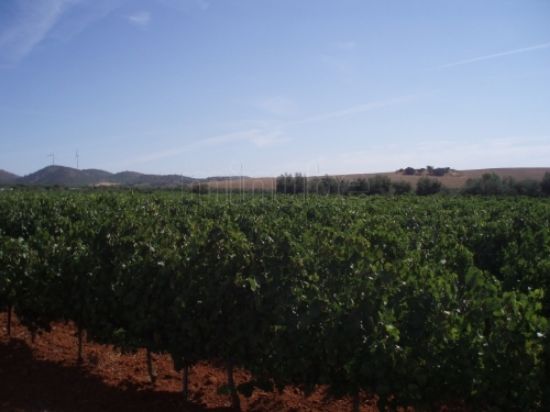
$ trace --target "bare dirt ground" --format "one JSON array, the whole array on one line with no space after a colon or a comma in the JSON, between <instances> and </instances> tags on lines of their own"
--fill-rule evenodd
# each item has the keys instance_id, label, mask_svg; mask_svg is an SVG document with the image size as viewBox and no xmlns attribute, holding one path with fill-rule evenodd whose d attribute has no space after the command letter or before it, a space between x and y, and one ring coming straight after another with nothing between
<instances>
[{"instance_id":1,"label":"bare dirt ground","mask_svg":"<svg viewBox=\"0 0 550 412\"><path fill-rule=\"evenodd\" d=\"M173 370L170 358L166 355L153 355L158 377L155 386L149 382L144 350L133 354L121 354L109 346L86 343L84 351L84 361L82 365L76 365L77 345L74 326L70 324L54 324L51 332L38 335L33 344L29 332L15 320L12 325L12 338L8 338L6 332L6 313L0 313L0 411L18 412L121 411L231 411L229 397L217 393L218 387L226 383L224 371L209 364L203 363L195 366L190 373L190 401L184 402L181 393L181 376ZM242 410L247 411L284 411L307 412L319 411L334 412L351 410L350 399L328 400L321 389L307 398L296 388L286 388L283 393L271 393L255 392L249 400L241 396ZM372 412L376 410L368 399L363 399L361 412ZM244 371L236 371L236 384L246 380L248 374Z\"/></svg>"}]
</instances>

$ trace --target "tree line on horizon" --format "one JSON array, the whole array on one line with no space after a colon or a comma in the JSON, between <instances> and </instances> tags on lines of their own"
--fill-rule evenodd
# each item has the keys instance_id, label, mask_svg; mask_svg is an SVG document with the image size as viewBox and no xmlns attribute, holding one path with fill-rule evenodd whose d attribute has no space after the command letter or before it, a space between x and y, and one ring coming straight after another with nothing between
<instances>
[{"instance_id":1,"label":"tree line on horizon","mask_svg":"<svg viewBox=\"0 0 550 412\"><path fill-rule=\"evenodd\" d=\"M399 169L403 175L412 175L421 176L415 185L403 180L394 181L387 176L378 174L368 178L362 177L350 180L345 178L326 175L319 177L308 177L300 173L291 174L287 173L282 174L275 179L274 185L268 188L262 187L250 189L243 184L239 187L212 187L206 182L200 182L190 183L176 187L164 187L163 190L174 190L202 194L227 192L244 194L244 192L272 193L298 195L316 194L321 195L364 195L409 195L414 194L422 196L440 193L464 195L509 196L524 196L535 197L550 196L550 172L546 172L542 179L538 180L530 178L517 180L510 176L502 177L494 173L485 173L481 177L468 179L462 189L452 189L444 186L438 178L442 171L450 168L430 168L431 172L421 172L429 174L419 175L417 171L429 169L416 169L415 174L408 174L407 169ZM158 189L153 187L89 187L80 189L98 191L128 190L145 191L154 191ZM45 186L16 186L17 190L62 190L68 188L56 184ZM14 186L0 187L0 191L14 189Z\"/></svg>"},{"instance_id":2,"label":"tree line on horizon","mask_svg":"<svg viewBox=\"0 0 550 412\"><path fill-rule=\"evenodd\" d=\"M276 189L277 193L290 194L303 194L307 193L325 195L333 194L344 195L378 195L393 194L400 195L412 193L413 189L412 185L408 182L404 181L396 181L392 182L388 176L382 175L376 175L369 178L361 178L350 180L326 175L321 177L308 178L298 172L294 176L290 174L284 174L278 177L276 181ZM439 192L442 188L441 182L435 179L424 177L419 180L415 192L420 195L424 195L433 194Z\"/></svg>"},{"instance_id":3,"label":"tree line on horizon","mask_svg":"<svg viewBox=\"0 0 550 412\"><path fill-rule=\"evenodd\" d=\"M429 165L424 168L420 168L416 169L412 167L408 167L400 169L396 172L409 176L421 176L425 175L437 177L441 177L455 170L448 167L436 167Z\"/></svg>"},{"instance_id":4,"label":"tree line on horizon","mask_svg":"<svg viewBox=\"0 0 550 412\"><path fill-rule=\"evenodd\" d=\"M424 176L418 180L414 189L411 183L404 181L393 181L386 175L377 175L367 178L360 178L351 180L329 176L309 178L300 173L291 174L285 173L276 178L276 192L284 194L317 194L326 195L330 194L347 195L402 195L414 193L418 195L430 195L442 192L451 192L437 179ZM534 197L543 196L550 196L550 173L546 172L542 180L529 179L517 180L511 177L501 177L494 173L487 173L478 178L468 179L464 187L458 191L459 194L468 195L521 195Z\"/></svg>"}]
</instances>

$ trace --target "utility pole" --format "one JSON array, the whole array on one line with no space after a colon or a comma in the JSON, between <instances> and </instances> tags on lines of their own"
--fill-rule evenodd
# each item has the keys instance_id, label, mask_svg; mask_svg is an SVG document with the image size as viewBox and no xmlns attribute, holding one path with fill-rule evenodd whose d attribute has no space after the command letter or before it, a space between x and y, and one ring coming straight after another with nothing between
<instances>
[{"instance_id":1,"label":"utility pole","mask_svg":"<svg viewBox=\"0 0 550 412\"><path fill-rule=\"evenodd\" d=\"M240 172L240 176L241 196L241 202L244 198L244 188L243 171L243 166L241 162Z\"/></svg>"}]
</instances>

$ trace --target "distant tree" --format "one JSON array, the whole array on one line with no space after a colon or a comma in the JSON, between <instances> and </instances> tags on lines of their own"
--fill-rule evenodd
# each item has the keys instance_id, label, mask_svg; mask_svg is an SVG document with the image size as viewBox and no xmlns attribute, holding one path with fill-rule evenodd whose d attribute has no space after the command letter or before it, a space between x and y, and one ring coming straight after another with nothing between
<instances>
[{"instance_id":1,"label":"distant tree","mask_svg":"<svg viewBox=\"0 0 550 412\"><path fill-rule=\"evenodd\" d=\"M209 192L209 188L207 183L202 183L204 184L198 183L194 183L191 188L192 193L199 194L206 194Z\"/></svg>"},{"instance_id":2,"label":"distant tree","mask_svg":"<svg viewBox=\"0 0 550 412\"><path fill-rule=\"evenodd\" d=\"M335 179L327 175L326 175L321 178L321 186L320 184L322 194L327 194L336 193L337 183L336 185Z\"/></svg>"},{"instance_id":3,"label":"distant tree","mask_svg":"<svg viewBox=\"0 0 550 412\"><path fill-rule=\"evenodd\" d=\"M482 175L482 177L478 179L468 179L462 193L468 194L479 195L498 195L504 193L504 188L503 183L500 177L494 173L487 173Z\"/></svg>"},{"instance_id":4,"label":"distant tree","mask_svg":"<svg viewBox=\"0 0 550 412\"><path fill-rule=\"evenodd\" d=\"M350 182L347 180L340 178L341 179L337 180L338 187L337 188L337 193L343 195L348 194L349 192Z\"/></svg>"},{"instance_id":5,"label":"distant tree","mask_svg":"<svg viewBox=\"0 0 550 412\"><path fill-rule=\"evenodd\" d=\"M403 170L403 174L406 175L414 175L416 173L416 169L415 169L411 167L407 167Z\"/></svg>"},{"instance_id":6,"label":"distant tree","mask_svg":"<svg viewBox=\"0 0 550 412\"><path fill-rule=\"evenodd\" d=\"M540 185L542 194L549 196L550 194L550 172L546 172L542 180Z\"/></svg>"},{"instance_id":7,"label":"distant tree","mask_svg":"<svg viewBox=\"0 0 550 412\"><path fill-rule=\"evenodd\" d=\"M428 175L431 176L433 175L434 167L430 165L428 165L427 167L426 165L426 170Z\"/></svg>"},{"instance_id":8,"label":"distant tree","mask_svg":"<svg viewBox=\"0 0 550 412\"><path fill-rule=\"evenodd\" d=\"M276 192L279 193L291 193L293 192L294 180L291 174L286 173L281 175L276 179Z\"/></svg>"},{"instance_id":9,"label":"distant tree","mask_svg":"<svg viewBox=\"0 0 550 412\"><path fill-rule=\"evenodd\" d=\"M418 168L420 169L416 169L416 173L414 174L419 175L423 175L426 170L425 168Z\"/></svg>"},{"instance_id":10,"label":"distant tree","mask_svg":"<svg viewBox=\"0 0 550 412\"><path fill-rule=\"evenodd\" d=\"M481 194L480 193L479 186L479 179L468 178L461 191L462 194L473 195Z\"/></svg>"},{"instance_id":11,"label":"distant tree","mask_svg":"<svg viewBox=\"0 0 550 412\"><path fill-rule=\"evenodd\" d=\"M493 173L488 173L477 179L469 179L461 193L475 195L512 195L535 196L539 196L544 193L543 188L543 183L532 179L528 179L517 181L511 177L507 177L502 179L497 175Z\"/></svg>"},{"instance_id":12,"label":"distant tree","mask_svg":"<svg viewBox=\"0 0 550 412\"><path fill-rule=\"evenodd\" d=\"M396 195L400 195L409 193L412 191L412 187L410 183L405 181L398 181L396 182L392 182L392 185L393 191Z\"/></svg>"},{"instance_id":13,"label":"distant tree","mask_svg":"<svg viewBox=\"0 0 550 412\"><path fill-rule=\"evenodd\" d=\"M376 175L368 179L369 189L369 194L386 194L390 192L391 184L391 180L388 176L380 175Z\"/></svg>"},{"instance_id":14,"label":"distant tree","mask_svg":"<svg viewBox=\"0 0 550 412\"><path fill-rule=\"evenodd\" d=\"M307 185L306 177L304 176L300 173L296 173L294 177L293 186L293 193L297 194L304 193L306 189L306 183Z\"/></svg>"},{"instance_id":15,"label":"distant tree","mask_svg":"<svg viewBox=\"0 0 550 412\"><path fill-rule=\"evenodd\" d=\"M312 192L323 195L343 193L342 188L342 181L330 176L326 175L320 178L314 178L308 183L309 191Z\"/></svg>"},{"instance_id":16,"label":"distant tree","mask_svg":"<svg viewBox=\"0 0 550 412\"><path fill-rule=\"evenodd\" d=\"M483 194L490 195L498 195L504 192L501 177L494 173L489 174L487 173L482 176L481 181L481 190Z\"/></svg>"},{"instance_id":17,"label":"distant tree","mask_svg":"<svg viewBox=\"0 0 550 412\"><path fill-rule=\"evenodd\" d=\"M541 184L535 180L531 179L525 179L515 183L516 193L519 195L529 196L533 197L540 196L541 192Z\"/></svg>"},{"instance_id":18,"label":"distant tree","mask_svg":"<svg viewBox=\"0 0 550 412\"><path fill-rule=\"evenodd\" d=\"M513 177L509 176L507 176L502 179L502 186L503 194L508 195L515 195L517 194L516 181Z\"/></svg>"},{"instance_id":19,"label":"distant tree","mask_svg":"<svg viewBox=\"0 0 550 412\"><path fill-rule=\"evenodd\" d=\"M437 193L441 191L441 182L436 179L431 179L427 177L423 177L418 180L416 188L416 195L429 195Z\"/></svg>"},{"instance_id":20,"label":"distant tree","mask_svg":"<svg viewBox=\"0 0 550 412\"><path fill-rule=\"evenodd\" d=\"M349 193L353 194L357 194L361 193L364 194L368 194L369 192L369 183L367 179L363 178L358 178L360 179L354 180L352 181L349 186Z\"/></svg>"},{"instance_id":21,"label":"distant tree","mask_svg":"<svg viewBox=\"0 0 550 412\"><path fill-rule=\"evenodd\" d=\"M441 167L437 168L434 168L432 171L431 175L440 177L445 175L450 172L450 167Z\"/></svg>"},{"instance_id":22,"label":"distant tree","mask_svg":"<svg viewBox=\"0 0 550 412\"><path fill-rule=\"evenodd\" d=\"M294 194L298 194L306 192L307 178L300 173L295 173L294 177L290 173L285 173L276 178L276 191L279 193Z\"/></svg>"}]
</instances>

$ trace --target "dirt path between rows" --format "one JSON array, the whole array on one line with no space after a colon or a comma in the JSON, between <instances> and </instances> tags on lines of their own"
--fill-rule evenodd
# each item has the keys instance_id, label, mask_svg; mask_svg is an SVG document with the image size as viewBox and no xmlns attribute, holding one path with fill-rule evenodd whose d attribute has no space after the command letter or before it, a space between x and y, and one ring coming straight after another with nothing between
<instances>
[{"instance_id":1,"label":"dirt path between rows","mask_svg":"<svg viewBox=\"0 0 550 412\"><path fill-rule=\"evenodd\" d=\"M170 358L166 355L154 355L154 364L157 370L158 379L155 385L150 384L148 376L145 351L140 351L135 354L121 354L109 346L86 343L84 351L84 363L77 366L77 344L74 325L54 324L51 332L39 335L33 344L29 332L14 319L11 340L6 335L6 313L1 313L0 321L0 411L35 412L114 411L231 411L229 396L217 394L217 388L225 383L225 371L204 363L195 366L190 373L190 402L184 402L181 394L182 382L181 376L173 370ZM288 411L303 412L324 411L328 412L351 411L350 399L328 401L321 390L306 398L297 388L288 388L282 393L271 393L255 392L249 400L241 396L242 410L247 411ZM375 412L375 408L365 398L361 412ZM247 379L246 371L236 371L237 384Z\"/></svg>"}]
</instances>

